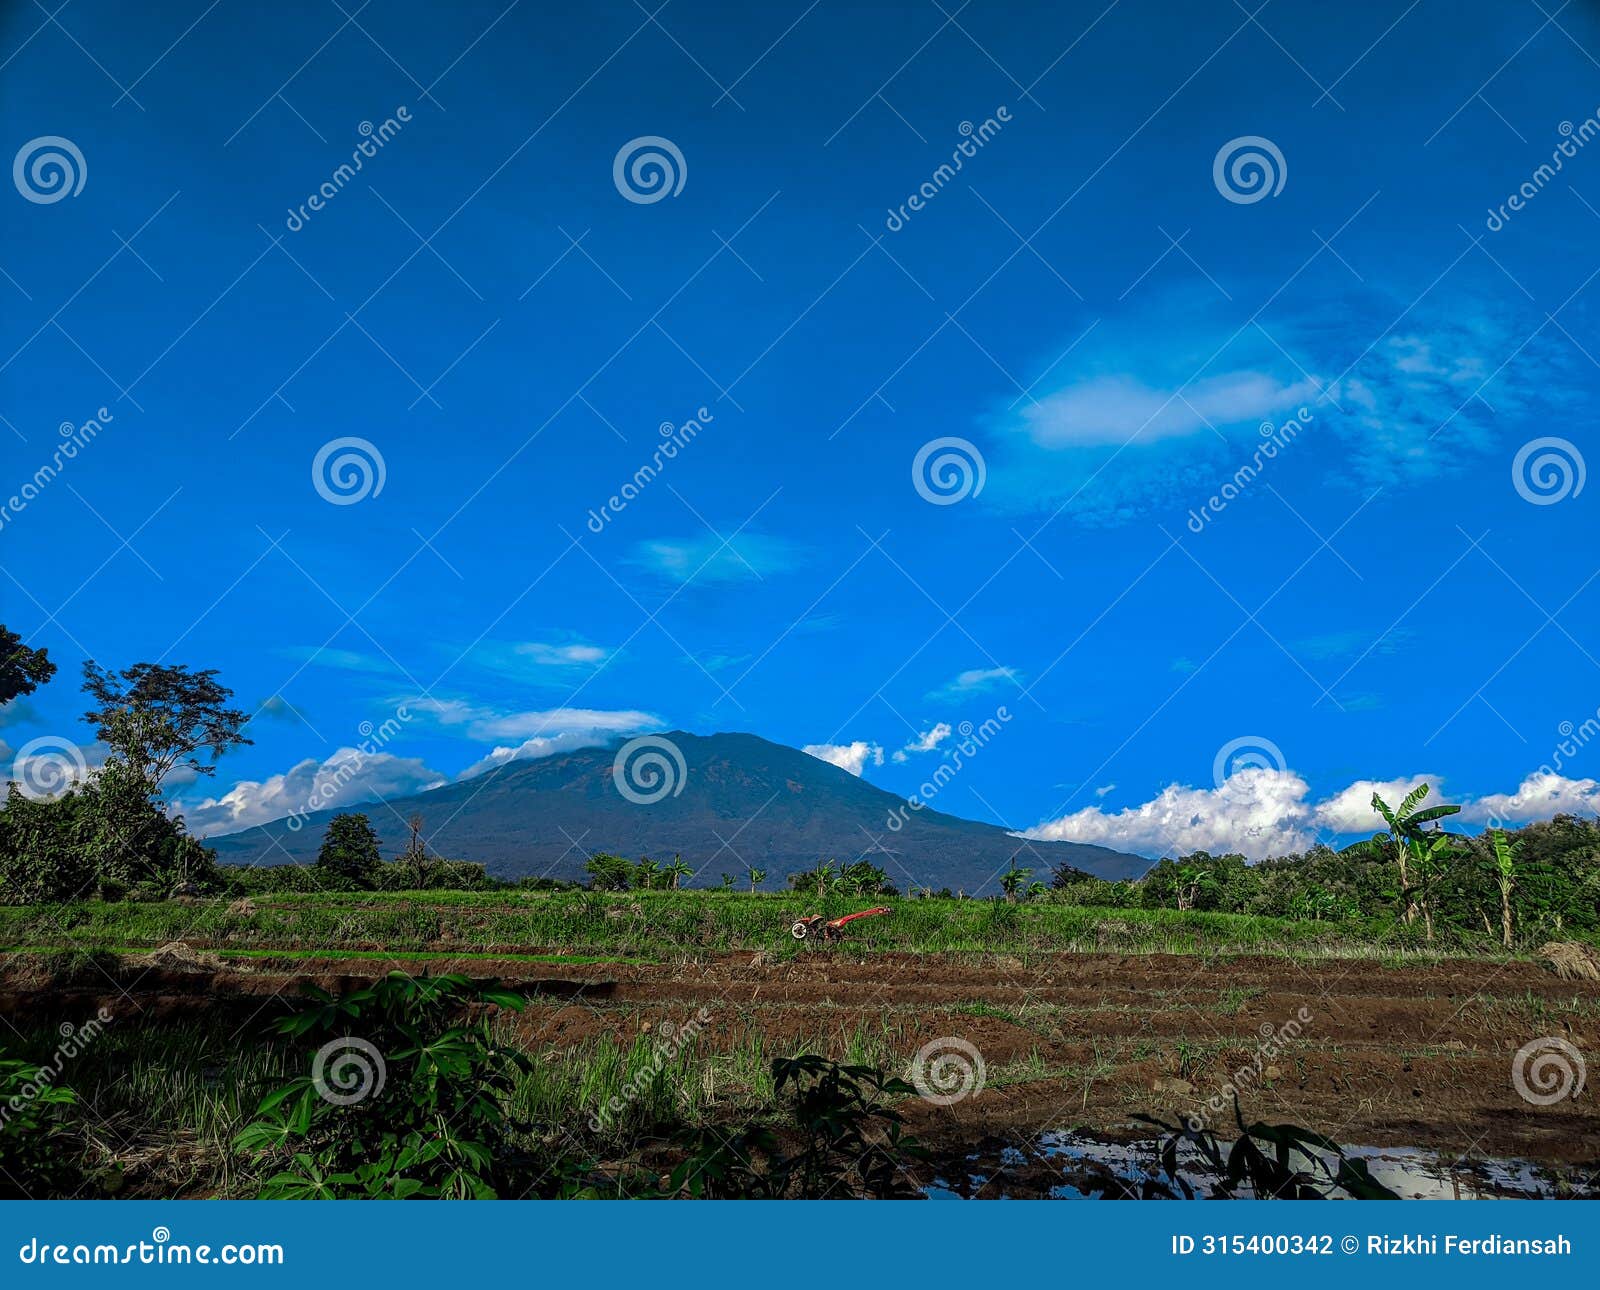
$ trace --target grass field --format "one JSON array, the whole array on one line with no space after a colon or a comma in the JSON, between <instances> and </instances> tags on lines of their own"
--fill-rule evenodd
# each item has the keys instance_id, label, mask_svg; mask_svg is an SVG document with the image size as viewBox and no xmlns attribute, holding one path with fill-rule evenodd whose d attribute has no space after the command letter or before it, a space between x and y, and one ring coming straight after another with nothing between
<instances>
[{"instance_id":1,"label":"grass field","mask_svg":"<svg viewBox=\"0 0 1600 1290\"><path fill-rule=\"evenodd\" d=\"M833 917L872 902L836 896L653 891L649 892L290 894L240 903L217 901L148 904L84 902L58 906L0 907L0 949L137 951L180 939L225 953L288 951L336 956L452 953L502 958L551 956L657 960L701 953L752 950L789 958L808 950L787 934L793 920L814 911ZM895 902L893 915L851 924L847 942L852 951L1022 955L1066 951L1190 954L1284 954L1303 957L1368 957L1394 962L1432 955L1394 929L1347 923L1296 921L1192 911L1087 908L1040 901L1010 905L991 901L920 899ZM1487 943L1473 951L1495 959L1510 957Z\"/></svg>"}]
</instances>

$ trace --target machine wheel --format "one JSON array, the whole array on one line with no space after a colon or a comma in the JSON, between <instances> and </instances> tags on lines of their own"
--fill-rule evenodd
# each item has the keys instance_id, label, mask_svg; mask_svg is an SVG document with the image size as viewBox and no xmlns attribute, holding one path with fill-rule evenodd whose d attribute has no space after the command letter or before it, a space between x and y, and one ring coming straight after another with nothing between
<instances>
[{"instance_id":1,"label":"machine wheel","mask_svg":"<svg viewBox=\"0 0 1600 1290\"><path fill-rule=\"evenodd\" d=\"M797 940L805 940L809 934L810 929L808 925L804 920L794 922L791 928L791 936Z\"/></svg>"}]
</instances>

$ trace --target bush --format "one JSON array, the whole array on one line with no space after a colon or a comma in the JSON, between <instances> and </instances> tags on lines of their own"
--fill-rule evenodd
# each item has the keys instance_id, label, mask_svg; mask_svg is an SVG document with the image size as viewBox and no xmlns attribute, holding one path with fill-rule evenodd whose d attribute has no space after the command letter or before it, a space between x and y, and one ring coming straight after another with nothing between
<instances>
[{"instance_id":1,"label":"bush","mask_svg":"<svg viewBox=\"0 0 1600 1290\"><path fill-rule=\"evenodd\" d=\"M370 987L337 997L313 990L314 1005L277 1023L277 1031L293 1037L332 1037L317 1050L309 1071L266 1095L234 1147L280 1169L265 1180L259 1195L268 1199L413 1198L481 1199L523 1194L524 1186L548 1173L516 1146L518 1128L506 1113L517 1076L529 1068L526 1056L495 1041L483 1006L520 1010L526 1002L521 995L475 986L461 975L415 978L396 972Z\"/></svg>"},{"instance_id":2,"label":"bush","mask_svg":"<svg viewBox=\"0 0 1600 1290\"><path fill-rule=\"evenodd\" d=\"M83 1145L69 1117L78 1100L71 1088L53 1083L53 1072L20 1060L10 1059L0 1052L0 1200L72 1197L81 1190L85 1177L82 1165Z\"/></svg>"}]
</instances>

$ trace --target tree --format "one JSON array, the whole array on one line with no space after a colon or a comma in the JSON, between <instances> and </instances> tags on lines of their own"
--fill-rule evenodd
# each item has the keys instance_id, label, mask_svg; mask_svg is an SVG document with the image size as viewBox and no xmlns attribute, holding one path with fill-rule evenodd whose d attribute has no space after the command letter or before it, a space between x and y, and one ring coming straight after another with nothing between
<instances>
[{"instance_id":1,"label":"tree","mask_svg":"<svg viewBox=\"0 0 1600 1290\"><path fill-rule=\"evenodd\" d=\"M761 884L767 876L767 871L752 867L748 867L748 871L750 884L750 890L752 894L756 892Z\"/></svg>"},{"instance_id":2,"label":"tree","mask_svg":"<svg viewBox=\"0 0 1600 1290\"><path fill-rule=\"evenodd\" d=\"M120 760L136 772L154 794L160 791L163 781L181 765L200 775L215 774L215 761L232 747L252 743L241 732L248 714L226 706L233 692L217 682L214 668L191 673L187 666L139 663L115 673L91 661L85 663L83 690L99 704L83 716L110 750L112 759Z\"/></svg>"},{"instance_id":3,"label":"tree","mask_svg":"<svg viewBox=\"0 0 1600 1290\"><path fill-rule=\"evenodd\" d=\"M0 624L0 705L32 693L41 685L47 683L55 673L57 666L48 660L45 648L31 648L23 644L20 636Z\"/></svg>"},{"instance_id":4,"label":"tree","mask_svg":"<svg viewBox=\"0 0 1600 1290\"><path fill-rule=\"evenodd\" d=\"M1000 876L1000 887L1005 896L1007 903L1016 903L1018 894L1027 883L1033 872L1031 868L1013 867Z\"/></svg>"},{"instance_id":5,"label":"tree","mask_svg":"<svg viewBox=\"0 0 1600 1290\"><path fill-rule=\"evenodd\" d=\"M732 891L735 881L734 875L725 872L720 875L720 881L721 889L725 891Z\"/></svg>"},{"instance_id":6,"label":"tree","mask_svg":"<svg viewBox=\"0 0 1600 1290\"><path fill-rule=\"evenodd\" d=\"M673 862L663 870L663 874L671 890L679 890L682 879L693 875L694 871L692 867L682 860L680 855L675 854Z\"/></svg>"},{"instance_id":7,"label":"tree","mask_svg":"<svg viewBox=\"0 0 1600 1290\"><path fill-rule=\"evenodd\" d=\"M660 869L659 863L647 857L642 857L634 866L635 885L638 889L647 890L654 888Z\"/></svg>"},{"instance_id":8,"label":"tree","mask_svg":"<svg viewBox=\"0 0 1600 1290\"><path fill-rule=\"evenodd\" d=\"M1344 849L1343 853L1386 858L1395 865L1398 878L1402 920L1408 924L1414 923L1419 912L1423 914L1427 928L1428 940L1432 939L1432 913L1426 902L1427 888L1453 853L1452 846L1439 840L1453 837L1438 828L1427 830L1424 826L1460 811L1460 806L1444 804L1416 810L1430 792L1430 784L1418 784L1394 810L1375 792L1370 805L1386 822L1387 830Z\"/></svg>"},{"instance_id":9,"label":"tree","mask_svg":"<svg viewBox=\"0 0 1600 1290\"><path fill-rule=\"evenodd\" d=\"M363 888L370 887L377 876L382 860L379 840L366 815L359 813L339 813L330 820L317 856L316 866L327 874L350 881Z\"/></svg>"},{"instance_id":10,"label":"tree","mask_svg":"<svg viewBox=\"0 0 1600 1290\"><path fill-rule=\"evenodd\" d=\"M585 870L590 876L592 889L599 891L627 891L631 884L633 866L625 858L609 853L597 853L585 864Z\"/></svg>"}]
</instances>

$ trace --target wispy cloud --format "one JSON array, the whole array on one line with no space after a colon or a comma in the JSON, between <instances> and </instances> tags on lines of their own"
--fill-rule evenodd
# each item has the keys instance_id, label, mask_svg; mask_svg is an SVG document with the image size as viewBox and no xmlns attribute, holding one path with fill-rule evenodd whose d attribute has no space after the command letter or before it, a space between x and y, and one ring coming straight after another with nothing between
<instances>
[{"instance_id":1,"label":"wispy cloud","mask_svg":"<svg viewBox=\"0 0 1600 1290\"><path fill-rule=\"evenodd\" d=\"M760 579L796 567L800 561L800 548L789 540L753 533L741 533L725 542L714 535L680 539L663 538L638 543L628 557L630 563L677 583L716 584Z\"/></svg>"},{"instance_id":2,"label":"wispy cloud","mask_svg":"<svg viewBox=\"0 0 1600 1290\"><path fill-rule=\"evenodd\" d=\"M972 669L962 672L929 694L927 698L935 700L953 700L974 694L988 692L1003 684L1020 684L1016 668L1002 666L988 669Z\"/></svg>"},{"instance_id":3,"label":"wispy cloud","mask_svg":"<svg viewBox=\"0 0 1600 1290\"><path fill-rule=\"evenodd\" d=\"M562 734L608 735L662 726L661 719L653 714L636 710L612 710L564 707L542 710L505 710L461 700L429 698L413 698L403 701L412 713L428 716L441 727L460 729L468 738L487 741L494 740L527 739Z\"/></svg>"},{"instance_id":4,"label":"wispy cloud","mask_svg":"<svg viewBox=\"0 0 1600 1290\"><path fill-rule=\"evenodd\" d=\"M330 809L410 795L445 783L447 778L418 759L345 747L320 762L308 757L285 772L260 781L239 781L226 794L190 802L179 801L174 809L183 815L190 830L201 836L215 836L239 831L301 811Z\"/></svg>"},{"instance_id":5,"label":"wispy cloud","mask_svg":"<svg viewBox=\"0 0 1600 1290\"><path fill-rule=\"evenodd\" d=\"M898 763L905 763L911 755L935 751L953 732L953 727L947 722L936 723L927 730L920 733L893 754L892 760Z\"/></svg>"}]
</instances>

